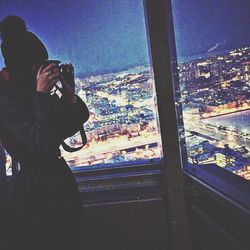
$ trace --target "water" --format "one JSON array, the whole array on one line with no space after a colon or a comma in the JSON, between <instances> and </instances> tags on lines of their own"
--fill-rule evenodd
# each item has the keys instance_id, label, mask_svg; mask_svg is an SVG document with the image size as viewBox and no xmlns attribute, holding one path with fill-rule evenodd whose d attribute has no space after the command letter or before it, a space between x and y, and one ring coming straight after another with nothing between
<instances>
[{"instance_id":1,"label":"water","mask_svg":"<svg viewBox=\"0 0 250 250\"><path fill-rule=\"evenodd\" d=\"M150 71L151 69L151 67L149 66L141 65L143 66L133 67L135 68L130 68L124 71L119 72L122 73L123 73L127 75L128 74L139 74L146 71Z\"/></svg>"},{"instance_id":2,"label":"water","mask_svg":"<svg viewBox=\"0 0 250 250\"><path fill-rule=\"evenodd\" d=\"M232 128L235 130L245 131L246 132L250 132L250 110L246 110L248 111L243 111L231 114L215 117L206 119L206 122L218 126L225 126L228 128Z\"/></svg>"}]
</instances>

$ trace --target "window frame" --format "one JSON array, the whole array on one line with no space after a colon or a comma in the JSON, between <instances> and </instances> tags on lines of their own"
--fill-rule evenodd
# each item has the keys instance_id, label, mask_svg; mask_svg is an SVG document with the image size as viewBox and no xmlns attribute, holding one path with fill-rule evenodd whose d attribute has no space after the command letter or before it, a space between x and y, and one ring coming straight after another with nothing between
<instances>
[{"instance_id":1,"label":"window frame","mask_svg":"<svg viewBox=\"0 0 250 250\"><path fill-rule=\"evenodd\" d=\"M163 143L164 154L166 157L166 167L167 189L171 190L172 183L178 183L177 171L182 171L185 178L189 180L189 184L207 192L217 199L220 199L229 206L236 207L246 214L250 215L250 182L228 171L212 165L207 168L194 167L190 169L187 165L186 152L185 148L180 149L178 134L177 110L173 100L168 99L175 99L174 94L174 89L178 92L176 88L179 82L178 75L176 49L174 31L172 9L172 0L158 0L153 3L149 0L145 0L148 6L146 13L155 12L147 15L152 16L159 21L149 18L149 35L151 42L151 47L153 62L153 66L155 78L159 113ZM159 8L164 8L165 19L159 17L162 13ZM162 107L167 104L166 110ZM180 158L178 152L182 155ZM153 10L155 8L158 10ZM170 84L165 84L167 82Z\"/></svg>"},{"instance_id":2,"label":"window frame","mask_svg":"<svg viewBox=\"0 0 250 250\"><path fill-rule=\"evenodd\" d=\"M108 167L88 169L89 170L72 170L84 198L84 203L88 204L91 203L97 203L108 202L111 200L138 199L163 197L167 193L165 184L166 180L166 161L164 158L165 153L163 149L163 158L161 158L159 162L155 162L142 164L135 164L127 162ZM151 68L154 68L151 54L150 37L147 27L148 26L147 15L148 10L146 6L146 1L142 0L144 7L144 14L147 33L147 39L149 55L149 59ZM129 189L125 186L116 189L116 187L112 188L113 185L121 176L125 181L133 183ZM143 185L144 180L148 178L152 180L152 185L147 186L147 184ZM101 186L103 182L109 182L109 184L102 190ZM152 71L153 80L156 88L155 74ZM107 194L110 192L116 194L115 197L111 197ZM141 188L143 188L147 191L140 193ZM159 105L157 105L157 112L159 116ZM159 104L158 98L161 97L157 95L157 91L156 89L157 101ZM164 135L162 134L161 135L162 145ZM160 124L167 121L160 121ZM160 129L160 133L162 133L162 129ZM128 192L125 192L126 188ZM163 126L159 125L161 127L165 127ZM109 192L106 190L109 189Z\"/></svg>"},{"instance_id":3,"label":"window frame","mask_svg":"<svg viewBox=\"0 0 250 250\"><path fill-rule=\"evenodd\" d=\"M98 181L101 183L103 179L108 178L112 175L117 175L117 179L115 176L109 187L118 179L120 174L124 174L124 178L129 182L132 178L140 176L138 182L134 182L134 188L130 189L125 195L125 199L129 197L138 199L150 197L163 197L167 199L168 207L171 219L174 223L179 222L183 228L187 227L186 202L184 196L183 176L181 166L181 158L179 146L178 130L177 126L175 104L173 84L166 85L165 82L172 82L172 70L173 66L170 62L169 58L175 58L175 54L170 54L171 50L168 49L168 34L166 31L166 9L162 7L167 3L163 0L158 0L154 1L148 0L143 0L145 18L147 35L149 56L153 73L156 92L159 122L162 144L163 157L159 163L151 164L142 164L126 166L121 165L108 168L92 169L85 171L73 172L78 182L85 181L92 178L93 188L89 193L90 201L95 203L109 201L110 198L107 190L98 190L94 183ZM143 175L139 175L144 172L151 176L152 180L156 180L154 187L148 188L146 192L141 195L137 192L137 184L144 181ZM117 200L124 200L124 191L126 187L117 190ZM98 197L102 197L102 193L107 196L106 200L102 198L100 202ZM167 56L160 57L163 53ZM109 192L113 192L112 187ZM129 172L130 176L126 176ZM112 200L116 199L113 196Z\"/></svg>"}]
</instances>

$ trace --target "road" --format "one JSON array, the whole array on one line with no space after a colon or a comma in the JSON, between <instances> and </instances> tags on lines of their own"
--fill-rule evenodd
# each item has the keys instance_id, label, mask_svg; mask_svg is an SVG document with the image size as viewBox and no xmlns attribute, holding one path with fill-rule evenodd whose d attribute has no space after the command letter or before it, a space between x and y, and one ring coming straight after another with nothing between
<instances>
[{"instance_id":1,"label":"road","mask_svg":"<svg viewBox=\"0 0 250 250\"><path fill-rule=\"evenodd\" d=\"M204 138L212 140L214 140L216 145L222 148L224 144L229 144L231 147L244 146L250 151L250 140L241 136L236 133L238 132L228 131L221 131L216 128L212 129L208 129L198 118L194 118L192 119L186 120L185 123L185 129L186 131L195 132L201 134L200 136L204 135Z\"/></svg>"}]
</instances>

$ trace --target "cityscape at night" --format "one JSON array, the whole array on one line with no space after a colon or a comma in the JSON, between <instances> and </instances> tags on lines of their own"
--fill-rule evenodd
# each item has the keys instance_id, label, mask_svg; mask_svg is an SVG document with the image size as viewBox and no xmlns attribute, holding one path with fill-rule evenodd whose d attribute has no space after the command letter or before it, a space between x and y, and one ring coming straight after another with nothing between
<instances>
[{"instance_id":1,"label":"cityscape at night","mask_svg":"<svg viewBox=\"0 0 250 250\"><path fill-rule=\"evenodd\" d=\"M88 139L87 145L81 150L74 153L68 153L62 150L63 155L72 167L88 167L86 166L104 167L104 164L108 165L124 163L129 161L132 164L138 164L157 161L162 157L159 128L157 122L156 105L152 74L150 68L145 66L140 66L120 72L102 75L85 77L84 79L76 78L77 93L86 103L89 108L90 114L89 120L84 126ZM81 134L77 134L66 141L72 146L75 147L81 144Z\"/></svg>"},{"instance_id":2,"label":"cityscape at night","mask_svg":"<svg viewBox=\"0 0 250 250\"><path fill-rule=\"evenodd\" d=\"M183 136L185 140L189 163L198 164L203 167L207 164L215 164L238 175L250 180L250 129L249 125L250 117L250 48L246 47L233 50L217 55L181 63L178 65L182 108L183 112L184 132Z\"/></svg>"},{"instance_id":3,"label":"cityscape at night","mask_svg":"<svg viewBox=\"0 0 250 250\"><path fill-rule=\"evenodd\" d=\"M177 89L176 97L177 101L177 113L181 133L179 137L182 144L186 163L184 167L195 166L202 168L212 164L250 180L250 128L249 124L250 118L250 34L246 29L246 25L249 21L249 14L250 2L243 0L239 1L229 0L225 1L211 0L172 0L173 20L178 70Z\"/></svg>"},{"instance_id":4,"label":"cityscape at night","mask_svg":"<svg viewBox=\"0 0 250 250\"><path fill-rule=\"evenodd\" d=\"M178 67L180 84L182 111L184 126L184 135L189 163L203 166L207 164L214 164L250 180L250 131L249 127L250 97L249 91L250 83L250 47L229 51L222 54L180 63ZM156 115L156 106L153 88L153 80L149 67L142 66L125 71L103 75L87 77L83 79L77 79L77 90L80 97L84 99L90 108L90 120L85 126L89 140L88 146L75 154L64 152L65 158L74 166L100 165L110 163L118 164L127 161L134 161L138 163L146 159L157 159L161 158L160 135L158 131ZM74 146L81 143L80 135L73 137L68 141Z\"/></svg>"}]
</instances>

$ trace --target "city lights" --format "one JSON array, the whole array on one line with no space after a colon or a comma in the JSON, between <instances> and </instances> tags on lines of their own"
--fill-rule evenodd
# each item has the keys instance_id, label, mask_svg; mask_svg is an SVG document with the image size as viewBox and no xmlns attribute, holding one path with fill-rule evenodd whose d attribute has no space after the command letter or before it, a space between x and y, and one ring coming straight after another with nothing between
<instances>
[{"instance_id":1,"label":"city lights","mask_svg":"<svg viewBox=\"0 0 250 250\"><path fill-rule=\"evenodd\" d=\"M90 119L84 126L87 133L88 141L87 145L80 151L73 153L68 153L62 150L63 155L72 167L83 167L83 169L89 166L96 167L104 167L105 164L121 164L124 162L131 162L131 164L139 164L147 159L150 163L152 160L157 161L162 157L160 137L157 121L157 115L154 92L153 91L153 80L149 67L142 66L129 69L126 71L103 75L86 77L82 79L76 79L77 85L77 93L86 103L90 111ZM82 142L79 133L73 137L69 138L68 143L75 147Z\"/></svg>"},{"instance_id":2,"label":"city lights","mask_svg":"<svg viewBox=\"0 0 250 250\"><path fill-rule=\"evenodd\" d=\"M185 138L187 147L188 159L190 163L203 165L210 164L215 164L236 174L250 180L249 168L250 160L250 129L249 125L250 113L249 78L250 71L249 70L250 48L246 47L215 56L194 60L179 64L179 74L181 93L181 99L183 112L185 133L189 133Z\"/></svg>"}]
</instances>

